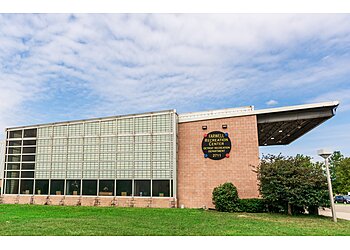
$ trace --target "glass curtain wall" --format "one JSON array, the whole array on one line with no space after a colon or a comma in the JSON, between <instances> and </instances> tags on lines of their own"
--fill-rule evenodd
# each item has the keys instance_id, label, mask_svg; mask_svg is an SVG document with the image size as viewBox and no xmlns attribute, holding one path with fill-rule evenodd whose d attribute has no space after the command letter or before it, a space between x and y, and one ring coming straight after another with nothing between
<instances>
[{"instance_id":1,"label":"glass curtain wall","mask_svg":"<svg viewBox=\"0 0 350 250\"><path fill-rule=\"evenodd\" d=\"M36 128L10 129L7 134L4 192L8 194L64 195L119 196L171 197L174 192L173 181L176 170L176 113L171 111L136 115L77 122L60 123L49 125L41 125Z\"/></svg>"}]
</instances>

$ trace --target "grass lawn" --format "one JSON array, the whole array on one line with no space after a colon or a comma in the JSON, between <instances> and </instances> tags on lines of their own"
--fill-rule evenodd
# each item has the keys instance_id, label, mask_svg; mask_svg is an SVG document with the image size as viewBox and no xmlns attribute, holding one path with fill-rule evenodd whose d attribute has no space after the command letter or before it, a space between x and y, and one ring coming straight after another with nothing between
<instances>
[{"instance_id":1,"label":"grass lawn","mask_svg":"<svg viewBox=\"0 0 350 250\"><path fill-rule=\"evenodd\" d=\"M331 218L319 216L291 216L276 214L222 213L214 211L206 211L194 209L172 209L138 208L92 207L51 206L29 205L2 205L0 207L0 235L81 235L162 235L267 235L350 235L350 222L339 219L338 223L333 223Z\"/></svg>"}]
</instances>

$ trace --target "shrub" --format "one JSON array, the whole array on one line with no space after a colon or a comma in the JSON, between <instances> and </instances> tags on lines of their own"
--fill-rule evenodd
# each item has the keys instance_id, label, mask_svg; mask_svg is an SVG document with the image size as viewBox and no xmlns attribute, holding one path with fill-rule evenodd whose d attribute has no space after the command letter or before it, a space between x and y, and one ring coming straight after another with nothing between
<instances>
[{"instance_id":1,"label":"shrub","mask_svg":"<svg viewBox=\"0 0 350 250\"><path fill-rule=\"evenodd\" d=\"M257 198L252 198L250 199L239 199L239 205L240 211L244 212L253 213L258 213L267 212L267 206L265 200Z\"/></svg>"},{"instance_id":2,"label":"shrub","mask_svg":"<svg viewBox=\"0 0 350 250\"><path fill-rule=\"evenodd\" d=\"M237 188L231 183L225 183L221 185L218 185L220 186L214 188L212 195L213 204L214 204L217 211L226 212L234 212L239 211L239 199L237 191Z\"/></svg>"}]
</instances>

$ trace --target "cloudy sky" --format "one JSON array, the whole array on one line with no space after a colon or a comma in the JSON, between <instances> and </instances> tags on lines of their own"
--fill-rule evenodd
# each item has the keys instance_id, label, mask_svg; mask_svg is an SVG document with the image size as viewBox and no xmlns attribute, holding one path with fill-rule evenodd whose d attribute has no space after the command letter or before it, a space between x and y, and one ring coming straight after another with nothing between
<instances>
[{"instance_id":1,"label":"cloudy sky","mask_svg":"<svg viewBox=\"0 0 350 250\"><path fill-rule=\"evenodd\" d=\"M135 14L57 14L23 14L6 14L0 16L0 131L10 126L25 125L59 121L171 109L175 108L180 113L252 105L257 109L336 100L341 102L336 116L288 146L262 147L261 153L282 153L290 155L301 153L313 156L318 148L325 147L350 155L350 15L333 14L329 15L307 14L155 14L151 15Z\"/></svg>"}]
</instances>

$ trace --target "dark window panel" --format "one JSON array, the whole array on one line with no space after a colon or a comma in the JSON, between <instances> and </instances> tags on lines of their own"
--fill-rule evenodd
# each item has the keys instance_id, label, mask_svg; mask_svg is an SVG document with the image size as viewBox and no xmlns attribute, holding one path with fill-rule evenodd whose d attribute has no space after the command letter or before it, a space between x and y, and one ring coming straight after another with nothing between
<instances>
[{"instance_id":1,"label":"dark window panel","mask_svg":"<svg viewBox=\"0 0 350 250\"><path fill-rule=\"evenodd\" d=\"M36 153L36 147L24 147L23 150L23 154L34 153Z\"/></svg>"},{"instance_id":2,"label":"dark window panel","mask_svg":"<svg viewBox=\"0 0 350 250\"><path fill-rule=\"evenodd\" d=\"M63 195L64 193L64 180L51 180L50 194L53 195Z\"/></svg>"},{"instance_id":3,"label":"dark window panel","mask_svg":"<svg viewBox=\"0 0 350 250\"><path fill-rule=\"evenodd\" d=\"M8 148L8 154L21 154L21 147L16 147L14 148Z\"/></svg>"},{"instance_id":4,"label":"dark window panel","mask_svg":"<svg viewBox=\"0 0 350 250\"><path fill-rule=\"evenodd\" d=\"M7 170L19 170L20 168L20 163L7 163Z\"/></svg>"},{"instance_id":5,"label":"dark window panel","mask_svg":"<svg viewBox=\"0 0 350 250\"><path fill-rule=\"evenodd\" d=\"M23 140L23 144L24 146L29 145L36 145L36 140Z\"/></svg>"},{"instance_id":6,"label":"dark window panel","mask_svg":"<svg viewBox=\"0 0 350 250\"><path fill-rule=\"evenodd\" d=\"M24 132L24 137L36 137L37 135L37 129L25 129Z\"/></svg>"},{"instance_id":7,"label":"dark window panel","mask_svg":"<svg viewBox=\"0 0 350 250\"><path fill-rule=\"evenodd\" d=\"M8 162L20 162L21 160L21 156L19 155L11 155L9 156L8 157Z\"/></svg>"},{"instance_id":8,"label":"dark window panel","mask_svg":"<svg viewBox=\"0 0 350 250\"><path fill-rule=\"evenodd\" d=\"M68 195L80 195L80 191L81 181L79 180L67 180L66 193Z\"/></svg>"},{"instance_id":9,"label":"dark window panel","mask_svg":"<svg viewBox=\"0 0 350 250\"><path fill-rule=\"evenodd\" d=\"M22 141L21 140L17 140L15 141L9 141L8 144L10 146L22 146Z\"/></svg>"},{"instance_id":10,"label":"dark window panel","mask_svg":"<svg viewBox=\"0 0 350 250\"><path fill-rule=\"evenodd\" d=\"M9 178L19 178L19 171L7 171L6 177Z\"/></svg>"},{"instance_id":11,"label":"dark window panel","mask_svg":"<svg viewBox=\"0 0 350 250\"><path fill-rule=\"evenodd\" d=\"M153 180L152 183L152 196L159 197L169 197L170 195L170 181L168 180Z\"/></svg>"},{"instance_id":12,"label":"dark window panel","mask_svg":"<svg viewBox=\"0 0 350 250\"><path fill-rule=\"evenodd\" d=\"M119 196L131 196L132 194L132 181L130 180L117 180L116 183L116 195Z\"/></svg>"},{"instance_id":13,"label":"dark window panel","mask_svg":"<svg viewBox=\"0 0 350 250\"><path fill-rule=\"evenodd\" d=\"M34 162L35 160L35 155L22 155L22 161L25 162Z\"/></svg>"},{"instance_id":14,"label":"dark window panel","mask_svg":"<svg viewBox=\"0 0 350 250\"><path fill-rule=\"evenodd\" d=\"M99 195L102 196L114 196L114 180L100 180L99 183Z\"/></svg>"},{"instance_id":15,"label":"dark window panel","mask_svg":"<svg viewBox=\"0 0 350 250\"><path fill-rule=\"evenodd\" d=\"M82 195L91 195L96 196L97 194L97 180L83 180L82 183Z\"/></svg>"},{"instance_id":16,"label":"dark window panel","mask_svg":"<svg viewBox=\"0 0 350 250\"><path fill-rule=\"evenodd\" d=\"M30 170L35 169L35 163L22 163L22 170Z\"/></svg>"},{"instance_id":17,"label":"dark window panel","mask_svg":"<svg viewBox=\"0 0 350 250\"><path fill-rule=\"evenodd\" d=\"M150 187L151 181L149 180L135 180L135 191L134 196L150 196Z\"/></svg>"},{"instance_id":18,"label":"dark window panel","mask_svg":"<svg viewBox=\"0 0 350 250\"><path fill-rule=\"evenodd\" d=\"M42 195L46 195L48 194L49 180L36 180L35 183L35 194Z\"/></svg>"},{"instance_id":19,"label":"dark window panel","mask_svg":"<svg viewBox=\"0 0 350 250\"><path fill-rule=\"evenodd\" d=\"M21 184L20 191L21 194L33 194L33 192L34 180L21 180Z\"/></svg>"},{"instance_id":20,"label":"dark window panel","mask_svg":"<svg viewBox=\"0 0 350 250\"><path fill-rule=\"evenodd\" d=\"M34 171L21 171L21 178L34 178Z\"/></svg>"},{"instance_id":21,"label":"dark window panel","mask_svg":"<svg viewBox=\"0 0 350 250\"><path fill-rule=\"evenodd\" d=\"M19 180L6 180L6 186L5 193L8 194L18 194L19 186Z\"/></svg>"},{"instance_id":22,"label":"dark window panel","mask_svg":"<svg viewBox=\"0 0 350 250\"><path fill-rule=\"evenodd\" d=\"M9 138L22 138L22 130L18 130L14 131L10 131L9 134Z\"/></svg>"}]
</instances>

